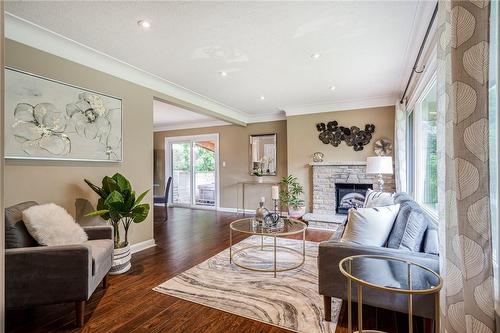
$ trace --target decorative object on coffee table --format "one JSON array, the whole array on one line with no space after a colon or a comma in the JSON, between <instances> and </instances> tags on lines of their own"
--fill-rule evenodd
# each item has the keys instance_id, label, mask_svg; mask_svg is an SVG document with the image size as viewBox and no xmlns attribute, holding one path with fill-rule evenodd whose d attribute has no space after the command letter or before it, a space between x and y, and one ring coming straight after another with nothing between
<instances>
[{"instance_id":1,"label":"decorative object on coffee table","mask_svg":"<svg viewBox=\"0 0 500 333\"><path fill-rule=\"evenodd\" d=\"M384 190L384 182L382 174L393 174L392 156L376 156L374 157L367 157L367 161L366 172L368 174L377 174L377 184L378 188L376 190L383 192Z\"/></svg>"},{"instance_id":2,"label":"decorative object on coffee table","mask_svg":"<svg viewBox=\"0 0 500 333\"><path fill-rule=\"evenodd\" d=\"M355 151L361 151L371 140L376 127L372 124L366 124L364 130L362 130L356 126L346 127L340 126L336 120L328 122L325 126L325 123L319 123L315 126L320 133L318 138L325 144L330 144L335 147L338 147L341 142L345 141L348 146L352 146Z\"/></svg>"},{"instance_id":3,"label":"decorative object on coffee table","mask_svg":"<svg viewBox=\"0 0 500 333\"><path fill-rule=\"evenodd\" d=\"M111 177L105 176L102 181L102 187L98 187L85 178L85 181L93 191L97 193L100 197L97 204L97 210L86 215L89 216L100 216L104 219L109 221L113 227L114 231L114 259L110 274L120 274L129 270L131 266L130 261L131 257L130 250L130 245L128 241L128 233L131 223L138 223L142 222L147 218L150 208L149 204L143 204L141 202L149 190L145 191L136 198L135 194L129 181L122 175L117 173ZM125 239L121 243L120 234L120 225L122 225L125 232Z\"/></svg>"},{"instance_id":4,"label":"decorative object on coffee table","mask_svg":"<svg viewBox=\"0 0 500 333\"><path fill-rule=\"evenodd\" d=\"M289 216L293 218L299 218L305 214L305 203L302 197L304 192L303 187L298 181L297 177L290 175L286 177L283 177L280 183L281 184L280 199L281 202L287 204Z\"/></svg>"},{"instance_id":5,"label":"decorative object on coffee table","mask_svg":"<svg viewBox=\"0 0 500 333\"><path fill-rule=\"evenodd\" d=\"M256 222L262 225L266 217L269 213L268 209L267 209L264 207L265 197L262 197L259 203L259 206L256 211L255 218Z\"/></svg>"},{"instance_id":6,"label":"decorative object on coffee table","mask_svg":"<svg viewBox=\"0 0 500 333\"><path fill-rule=\"evenodd\" d=\"M382 139L377 140L374 145L374 153L378 156L390 156L392 153L392 144L391 140L384 138L380 138Z\"/></svg>"},{"instance_id":7,"label":"decorative object on coffee table","mask_svg":"<svg viewBox=\"0 0 500 333\"><path fill-rule=\"evenodd\" d=\"M282 226L275 228L269 228L264 226L256 225L253 218L247 218L234 221L230 224L230 245L229 252L230 262L242 268L253 271L264 272L272 272L275 278L277 272L289 271L298 268L304 263L305 257L305 232L307 225L300 221L292 219L282 219ZM273 248L273 262L272 269L255 267L245 264L240 263L238 254L243 253L243 257L246 251L252 249L259 249L264 252L265 248ZM248 234L261 236L261 245L253 245L239 249L235 251L232 250L232 243L233 231ZM295 249L277 244L277 239L275 238L302 233L302 252ZM290 266L282 267L278 267L277 256L277 249L298 254L300 256L300 261ZM264 237L273 237L273 244L264 244Z\"/></svg>"},{"instance_id":8,"label":"decorative object on coffee table","mask_svg":"<svg viewBox=\"0 0 500 333\"><path fill-rule=\"evenodd\" d=\"M390 293L404 294L408 296L408 332L413 333L413 296L435 294L435 300L434 304L435 308L434 322L435 332L440 332L439 293L442 286L442 279L437 273L426 267L410 261L388 256L376 255L357 255L347 257L340 261L339 266L340 271L347 279L348 323L348 332L352 333L352 281L356 282L357 288L358 324L358 332L379 332L381 331L363 330L362 324L363 320L362 308L363 304L363 287L367 287L373 289ZM380 274L386 271L390 275L390 279L383 279L384 283L380 284ZM373 274L374 270L379 273Z\"/></svg>"}]
</instances>

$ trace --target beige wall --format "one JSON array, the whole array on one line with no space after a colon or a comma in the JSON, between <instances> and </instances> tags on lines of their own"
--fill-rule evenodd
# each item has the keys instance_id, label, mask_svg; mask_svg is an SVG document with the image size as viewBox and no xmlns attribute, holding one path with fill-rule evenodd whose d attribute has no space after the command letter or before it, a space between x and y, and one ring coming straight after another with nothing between
<instances>
[{"instance_id":1,"label":"beige wall","mask_svg":"<svg viewBox=\"0 0 500 333\"><path fill-rule=\"evenodd\" d=\"M310 212L312 200L312 172L311 168L308 164L312 161L312 154L318 151L324 153L324 161L361 161L366 160L366 157L374 155L373 148L373 143L380 138L387 138L393 141L394 133L394 106L371 108L355 110L331 112L294 116L287 118L288 166L288 173L298 177L305 189L305 194L306 206ZM365 147L363 151L355 152L352 147L348 147L343 141L338 147L323 144L318 137L319 133L316 128L316 124L322 122L326 123L334 120L338 120L339 124L346 127L357 126L364 129L365 124L372 123L377 127L370 144Z\"/></svg>"},{"instance_id":2,"label":"beige wall","mask_svg":"<svg viewBox=\"0 0 500 333\"><path fill-rule=\"evenodd\" d=\"M269 176L263 177L267 180L279 182L280 178L286 174L287 170L287 130L286 121L276 121L272 122L250 124L246 127L234 125L158 132L154 134L155 150L155 183L160 184L160 188L164 189L165 179L164 163L165 157L164 152L165 138L169 137L219 133L219 155L221 199L220 206L224 208L235 208L237 204L237 193L241 194L241 188L238 189L237 183L243 180L250 180L254 179L249 174L249 134L262 134L277 133L277 176ZM260 197L265 195L267 207L271 207L270 198L271 191L269 187L264 185L249 186L245 202L245 208L256 208ZM222 167L223 160L227 166ZM240 195L239 207L241 207L241 197Z\"/></svg>"},{"instance_id":3,"label":"beige wall","mask_svg":"<svg viewBox=\"0 0 500 333\"><path fill-rule=\"evenodd\" d=\"M64 207L73 215L75 214L75 198L87 198L94 204L97 198L84 182L84 177L99 184L103 176L119 172L128 177L138 192L152 188L153 172L153 115L152 111L153 99L157 94L153 91L92 69L15 42L6 40L6 65L51 78L118 97L123 98L123 131L124 163L114 163L8 160L5 169L5 201L7 206L28 200L33 200L43 203L53 202ZM140 224L133 224L128 238L133 244L153 238L152 211L147 220ZM145 202L152 204L152 193L145 198Z\"/></svg>"}]
</instances>

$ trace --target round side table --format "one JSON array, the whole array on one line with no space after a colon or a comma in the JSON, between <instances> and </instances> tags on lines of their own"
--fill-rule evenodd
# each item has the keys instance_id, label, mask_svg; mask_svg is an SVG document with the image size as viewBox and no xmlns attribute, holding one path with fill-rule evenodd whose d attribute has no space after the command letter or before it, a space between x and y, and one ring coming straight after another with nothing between
<instances>
[{"instance_id":1,"label":"round side table","mask_svg":"<svg viewBox=\"0 0 500 333\"><path fill-rule=\"evenodd\" d=\"M352 311L351 307L352 299L352 281L356 282L357 286L358 318L358 332L375 333L384 333L377 330L363 330L362 323L363 316L362 309L363 295L363 287L372 288L386 292L404 294L408 296L408 332L413 333L413 296L418 295L435 294L435 332L439 332L440 325L439 302L439 292L442 286L442 279L437 273L426 267L410 261L388 256L370 255L358 255L344 258L340 261L339 266L340 271L347 279L348 315L348 332L352 333ZM387 267L402 274L393 274L390 279L380 281L380 275L372 272L378 272ZM418 276L418 279L413 277Z\"/></svg>"}]
</instances>

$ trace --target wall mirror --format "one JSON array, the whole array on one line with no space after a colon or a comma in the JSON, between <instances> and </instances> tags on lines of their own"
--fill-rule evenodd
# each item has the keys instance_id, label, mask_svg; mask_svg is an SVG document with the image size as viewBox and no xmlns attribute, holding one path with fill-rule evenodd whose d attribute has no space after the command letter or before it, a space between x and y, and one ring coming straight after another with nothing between
<instances>
[{"instance_id":1,"label":"wall mirror","mask_svg":"<svg viewBox=\"0 0 500 333\"><path fill-rule=\"evenodd\" d=\"M276 161L277 151L277 133L272 134L250 135L250 174L254 175L263 176L267 175L272 176L276 175L277 171L276 170L277 166Z\"/></svg>"}]
</instances>

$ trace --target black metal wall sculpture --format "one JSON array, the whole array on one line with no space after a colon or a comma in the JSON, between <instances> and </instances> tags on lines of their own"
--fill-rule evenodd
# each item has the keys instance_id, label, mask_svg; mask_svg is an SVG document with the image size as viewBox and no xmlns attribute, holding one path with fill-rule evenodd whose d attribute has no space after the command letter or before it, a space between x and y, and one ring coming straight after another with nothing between
<instances>
[{"instance_id":1,"label":"black metal wall sculpture","mask_svg":"<svg viewBox=\"0 0 500 333\"><path fill-rule=\"evenodd\" d=\"M375 130L375 125L366 123L364 131L355 126L349 128L341 126L340 127L337 121L331 121L326 124L324 123L319 123L316 125L317 129L320 133L318 138L325 144L330 144L336 148L342 141L345 141L348 146L352 146L355 152L363 150L364 146L368 144L372 138L372 134Z\"/></svg>"}]
</instances>

